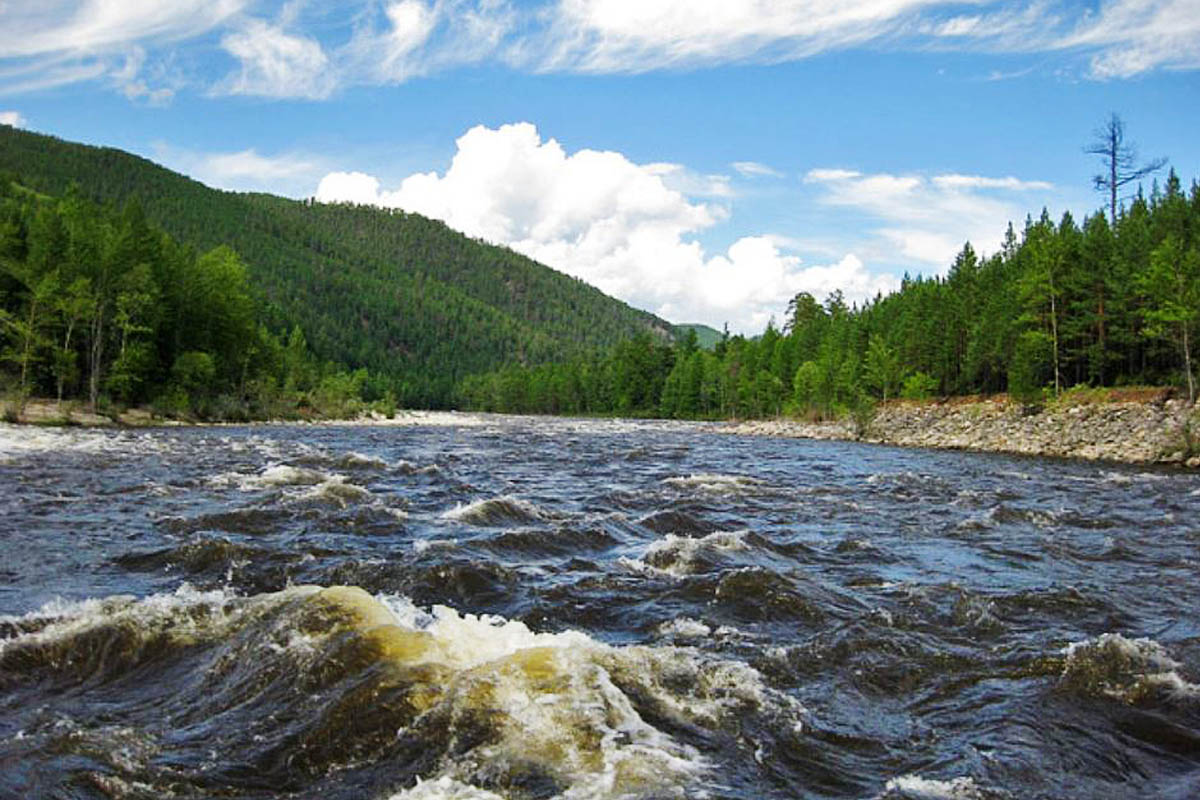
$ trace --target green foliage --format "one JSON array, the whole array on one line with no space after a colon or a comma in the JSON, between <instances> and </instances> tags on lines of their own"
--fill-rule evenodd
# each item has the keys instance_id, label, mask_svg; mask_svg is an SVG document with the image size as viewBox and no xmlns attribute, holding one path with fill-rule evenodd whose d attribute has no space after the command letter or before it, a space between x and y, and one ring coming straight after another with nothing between
<instances>
[{"instance_id":1,"label":"green foliage","mask_svg":"<svg viewBox=\"0 0 1200 800\"><path fill-rule=\"evenodd\" d=\"M866 383L872 389L886 402L890 396L894 396L901 377L901 365L898 355L894 349L888 346L882 336L871 337L868 347L865 362Z\"/></svg>"},{"instance_id":2,"label":"green foliage","mask_svg":"<svg viewBox=\"0 0 1200 800\"><path fill-rule=\"evenodd\" d=\"M850 415L854 428L856 438L861 439L867 436L877 413L876 401L865 392L861 392L854 399L850 407Z\"/></svg>"},{"instance_id":3,"label":"green foliage","mask_svg":"<svg viewBox=\"0 0 1200 800\"><path fill-rule=\"evenodd\" d=\"M1200 188L1195 183L1186 197L1173 174L1164 192L1148 200L1138 197L1111 227L1101 212L1078 225L1068 213L1056 225L1045 211L1019 234L1009 225L1000 253L980 255L967 243L944 278L905 277L900 292L851 307L837 291L823 302L800 292L788 306L782 333L771 326L758 338L724 337L710 353L695 353L681 342L672 358L653 358L645 346L622 345L587 361L528 372L517 367L467 382L475 388L503 382L506 390L463 395L468 407L560 413L545 376L564 369L579 391L566 413L655 413L678 418L749 417L778 414L786 401L789 411L816 419L848 413L858 429L870 414L863 397L924 399L937 395L1006 392L1017 401L1034 407L1077 386L1180 382L1195 393L1194 343L1200 320Z\"/></svg>"},{"instance_id":4,"label":"green foliage","mask_svg":"<svg viewBox=\"0 0 1200 800\"><path fill-rule=\"evenodd\" d=\"M0 341L1 377L13 383L17 414L28 396L54 394L59 400L86 397L93 410L116 412L112 404L154 403L160 413L229 420L294 415L306 392L318 389L320 413L352 414L368 380L364 369L349 374L334 365L319 369L298 326L293 328L286 345L261 321L262 305L252 291L244 262L231 248L219 246L197 257L148 224L135 203L118 212L82 200L74 189L61 199L24 192L9 184L7 193L0 191L0 231L6 239L0 244Z\"/></svg>"},{"instance_id":5,"label":"green foliage","mask_svg":"<svg viewBox=\"0 0 1200 800\"><path fill-rule=\"evenodd\" d=\"M0 179L0 370L22 397L34 393L130 403L151 401L205 416L350 414L366 406L449 406L538 413L660 415L679 418L759 417L790 410L816 417L859 413L862 399L1004 392L1034 405L1077 386L1178 383L1197 393L1193 349L1200 318L1200 185L1185 192L1175 174L1148 198L1138 194L1110 223L1103 213L1054 221L1046 211L1007 231L1000 252L984 255L966 243L944 277L905 276L899 292L852 306L836 291L822 302L805 292L791 299L782 331L771 325L758 337L721 335L707 350L696 325L673 334L665 323L503 248L484 246L419 215L214 191L127 154L75 145L7 128L0 133L0 170L19 171L27 185ZM209 374L193 353L212 359Z\"/></svg>"},{"instance_id":6,"label":"green foliage","mask_svg":"<svg viewBox=\"0 0 1200 800\"><path fill-rule=\"evenodd\" d=\"M1049 370L1050 352L1053 345L1052 339L1042 330L1031 330L1023 333L1019 338L1009 368L1009 394L1015 400L1027 405L1038 404L1043 398L1043 388Z\"/></svg>"},{"instance_id":7,"label":"green foliage","mask_svg":"<svg viewBox=\"0 0 1200 800\"><path fill-rule=\"evenodd\" d=\"M11 128L0 128L0 170L20 172L30 189L61 197L75 181L82 196L103 203L136 208L123 220L126 231L110 245L114 255L135 264L159 245L151 225L156 223L178 241L206 255L189 270L179 271L188 254L180 250L154 264L157 283L178 319L165 321L174 330L195 330L199 340L188 345L214 354L220 378L234 379L243 367L232 354L254 315L247 315L247 295L257 296L260 320L273 330L303 328L308 346L321 360L370 370L380 391L390 388L403 406L451 406L462 378L516 364L531 366L579 359L645 332L664 344L673 339L668 323L604 295L598 290L509 250L472 240L422 216L374 208L301 202L263 195L220 192L123 152L83 146ZM296 391L311 391L316 375L291 373ZM0 214L0 249L18 246ZM53 260L61 242L46 232L46 259ZM112 308L107 307L97 327L110 327ZM192 316L201 316L214 324L193 328ZM91 222L67 219L65 228Z\"/></svg>"},{"instance_id":8,"label":"green foliage","mask_svg":"<svg viewBox=\"0 0 1200 800\"><path fill-rule=\"evenodd\" d=\"M924 372L918 371L911 374L904 379L900 394L904 399L913 400L924 400L933 397L937 389L937 380Z\"/></svg>"}]
</instances>

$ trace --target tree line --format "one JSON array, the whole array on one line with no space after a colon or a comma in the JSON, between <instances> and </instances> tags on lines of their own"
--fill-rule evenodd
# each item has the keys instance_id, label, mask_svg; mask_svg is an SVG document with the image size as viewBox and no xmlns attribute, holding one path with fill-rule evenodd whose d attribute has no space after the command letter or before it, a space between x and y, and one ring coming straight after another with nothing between
<instances>
[{"instance_id":1,"label":"tree line","mask_svg":"<svg viewBox=\"0 0 1200 800\"><path fill-rule=\"evenodd\" d=\"M1137 195L1110 220L1102 210L1077 223L1069 212L1056 221L1044 209L1038 218L1028 217L1019 233L1010 223L998 252L982 256L967 242L944 277L905 277L898 292L849 306L839 291L820 302L808 293L798 294L787 307L782 330L773 323L759 337L726 336L711 351L698 348L693 336L671 344L646 333L588 358L531 368L509 367L462 381L459 401L467 408L512 412L647 415L677 418L751 418L787 413L823 417L861 410L882 399L1004 393L1032 405L1073 386L1176 385L1194 402L1196 395L1195 340L1200 309L1200 184L1186 191L1173 171L1163 186Z\"/></svg>"},{"instance_id":2,"label":"tree line","mask_svg":"<svg viewBox=\"0 0 1200 800\"><path fill-rule=\"evenodd\" d=\"M137 201L118 209L90 202L76 186L59 199L32 191L9 175L0 174L0 376L17 414L26 398L36 395L83 402L100 411L120 405L150 404L164 414L236 419L294 416L301 413L341 414L354 410L369 377L365 369L352 372L314 358L300 328L269 328L266 303L255 293L240 255L224 244L199 253L150 224Z\"/></svg>"},{"instance_id":3,"label":"tree line","mask_svg":"<svg viewBox=\"0 0 1200 800\"><path fill-rule=\"evenodd\" d=\"M61 196L74 181L87 199L122 207L136 199L150 222L202 253L224 244L237 251L262 302L261 316L271 330L300 325L313 352L321 359L370 370L363 392L372 401L392 395L405 407L450 408L462 377L514 364L532 365L570 360L612 346L642 330L670 331L666 322L603 294L597 289L509 250L471 239L438 222L416 214L348 204L328 204L214 190L128 153L76 144L0 125L0 170L19 175L19 183L44 195Z\"/></svg>"}]
</instances>

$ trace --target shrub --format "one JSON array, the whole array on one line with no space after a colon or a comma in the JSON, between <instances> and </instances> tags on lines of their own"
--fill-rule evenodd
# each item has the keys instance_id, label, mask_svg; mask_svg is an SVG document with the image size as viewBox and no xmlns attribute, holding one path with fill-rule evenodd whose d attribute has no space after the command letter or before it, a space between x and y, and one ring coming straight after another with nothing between
<instances>
[{"instance_id":1,"label":"shrub","mask_svg":"<svg viewBox=\"0 0 1200 800\"><path fill-rule=\"evenodd\" d=\"M937 381L931 376L926 373L918 371L905 378L901 391L901 395L904 399L917 400L927 399L933 396L937 388Z\"/></svg>"}]
</instances>

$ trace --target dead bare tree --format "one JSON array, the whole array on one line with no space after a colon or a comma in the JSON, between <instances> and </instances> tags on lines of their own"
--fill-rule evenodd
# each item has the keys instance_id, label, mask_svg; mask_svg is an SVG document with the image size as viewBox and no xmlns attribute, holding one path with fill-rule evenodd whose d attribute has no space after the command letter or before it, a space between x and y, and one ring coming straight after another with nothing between
<instances>
[{"instance_id":1,"label":"dead bare tree","mask_svg":"<svg viewBox=\"0 0 1200 800\"><path fill-rule=\"evenodd\" d=\"M1111 221L1115 226L1118 206L1118 190L1125 185L1135 182L1161 169L1167 162L1167 158L1158 158L1138 167L1135 145L1125 143L1123 122L1115 112L1104 126L1094 131L1095 140L1084 149L1086 153L1101 156L1107 172L1095 175L1093 179L1095 190L1108 192Z\"/></svg>"}]
</instances>

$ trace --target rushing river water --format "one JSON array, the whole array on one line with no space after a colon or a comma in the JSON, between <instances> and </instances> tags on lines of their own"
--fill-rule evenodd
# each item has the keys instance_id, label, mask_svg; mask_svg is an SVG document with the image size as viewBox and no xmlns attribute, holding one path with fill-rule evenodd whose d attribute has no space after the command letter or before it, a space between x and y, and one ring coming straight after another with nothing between
<instances>
[{"instance_id":1,"label":"rushing river water","mask_svg":"<svg viewBox=\"0 0 1200 800\"><path fill-rule=\"evenodd\" d=\"M551 798L1194 798L1200 796L1200 489L1200 476L1102 465L820 442L725 437L704 426L462 417L459 425L262 427L119 431L0 430L0 798Z\"/></svg>"}]
</instances>

